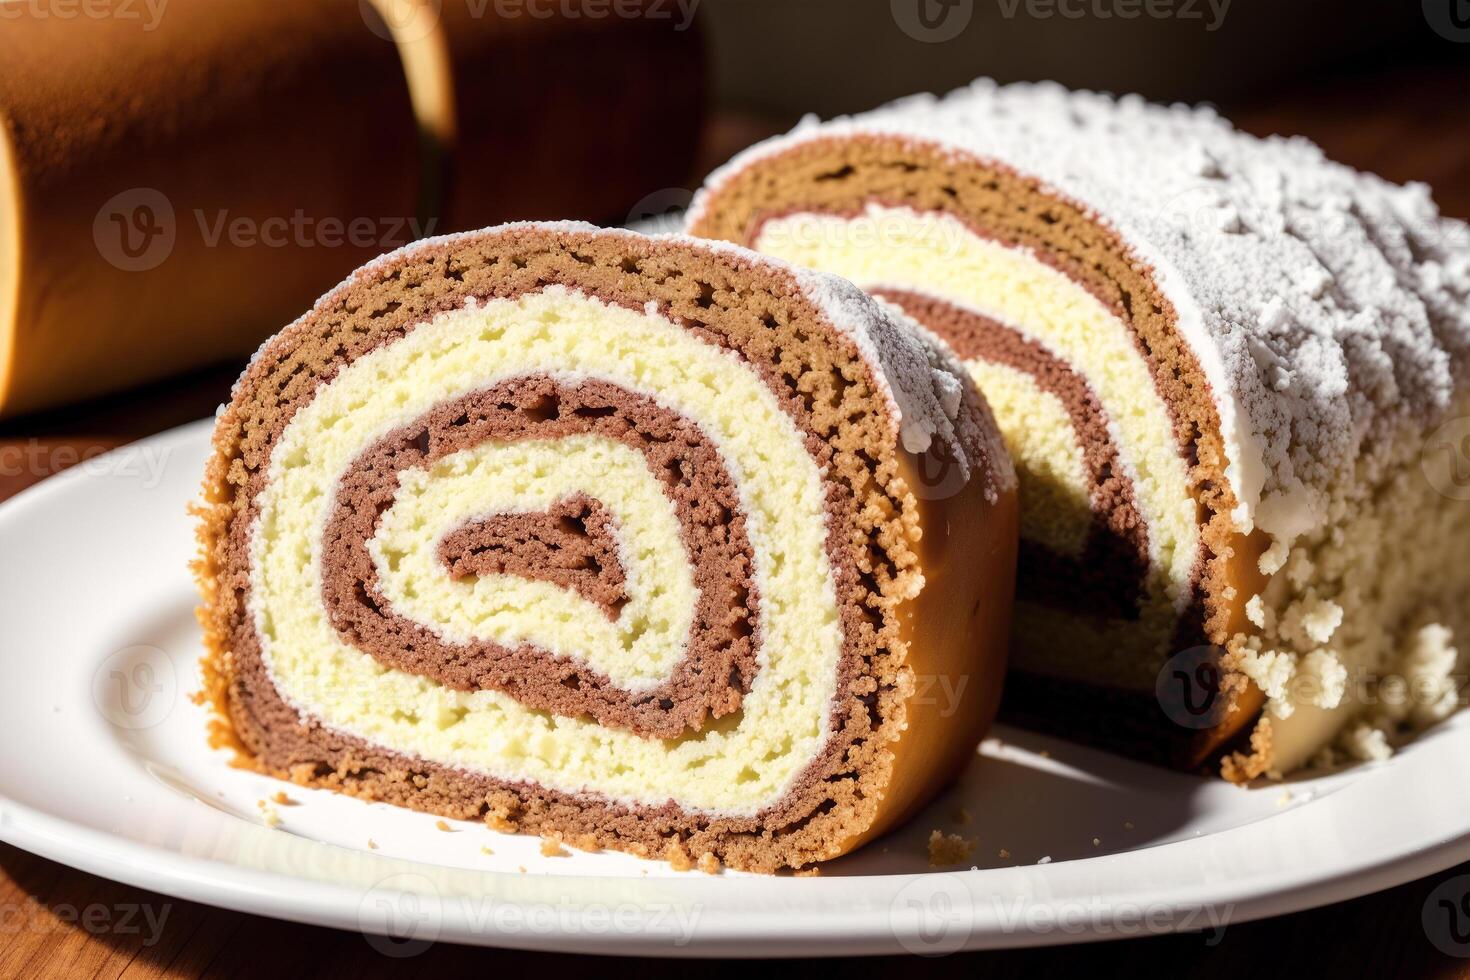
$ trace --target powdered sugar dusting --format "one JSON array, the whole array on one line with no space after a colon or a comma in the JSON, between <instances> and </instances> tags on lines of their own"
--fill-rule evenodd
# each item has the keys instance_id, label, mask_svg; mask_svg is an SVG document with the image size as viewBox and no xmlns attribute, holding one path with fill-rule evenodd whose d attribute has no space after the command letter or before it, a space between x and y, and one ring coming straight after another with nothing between
<instances>
[{"instance_id":1,"label":"powdered sugar dusting","mask_svg":"<svg viewBox=\"0 0 1470 980\"><path fill-rule=\"evenodd\" d=\"M968 384L957 365L947 364L914 330L911 322L895 309L880 303L847 280L825 273L789 267L806 293L837 328L854 340L866 360L884 380L898 426L898 439L903 449L915 455L931 451L936 440L950 447L965 480L971 476L971 455L979 447L978 435L960 429L978 426L973 412L961 412L962 394Z\"/></svg>"},{"instance_id":2,"label":"powdered sugar dusting","mask_svg":"<svg viewBox=\"0 0 1470 980\"><path fill-rule=\"evenodd\" d=\"M1219 406L1232 483L1242 503L1236 521L1289 539L1322 520L1332 481L1362 458L1372 466L1404 423L1431 424L1448 410L1470 367L1470 226L1441 217L1423 185L1398 186L1330 162L1315 145L1299 138L1257 139L1235 131L1212 111L1067 90L1053 84L1000 86L983 79L942 99L921 95L857 117L821 124L809 118L792 133L749 150L712 176L690 213L695 220L724 182L751 163L816 138L870 133L914 139L962 155L1002 162L1088 209L1122 236L1176 308L1180 333L1195 351Z\"/></svg>"}]
</instances>

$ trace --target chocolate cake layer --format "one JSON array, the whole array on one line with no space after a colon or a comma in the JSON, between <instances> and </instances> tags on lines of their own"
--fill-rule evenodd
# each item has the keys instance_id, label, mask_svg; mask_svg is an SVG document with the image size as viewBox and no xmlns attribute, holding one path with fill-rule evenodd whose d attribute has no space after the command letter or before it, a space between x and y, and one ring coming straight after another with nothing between
<instances>
[{"instance_id":1,"label":"chocolate cake layer","mask_svg":"<svg viewBox=\"0 0 1470 980\"><path fill-rule=\"evenodd\" d=\"M642 397L591 379L572 386L534 375L437 406L430 415L388 436L362 453L337 486L338 502L326 529L324 596L334 626L354 646L386 664L461 690L491 689L509 692L520 702L563 716L587 715L601 724L629 729L649 738L676 738L736 709L756 670L755 630L760 604L750 577L751 555L735 488L715 448L697 427ZM669 682L635 692L624 691L577 661L556 658L532 644L509 648L493 643L451 644L426 627L396 614L378 587L377 572L366 547L381 514L391 501L403 470L426 467L450 454L489 440L551 439L593 431L624 442L643 454L676 505L687 550L700 558L693 568L699 597L685 655ZM559 568L561 542L537 555L503 549L515 559L503 571L533 562L531 575L556 581L597 583L597 601L611 614L623 601L621 567L614 550L589 570L583 548L583 567ZM458 575L491 573L499 538L484 536L500 522L513 521L525 526L531 515L489 518L453 535L469 539L479 552L456 563ZM605 541L616 539L596 502L577 502L560 516L561 521L578 521L597 512ZM573 530L556 528L562 542L587 538ZM606 563L615 570L614 587L598 574ZM448 537L439 545L441 554L456 547Z\"/></svg>"},{"instance_id":2,"label":"chocolate cake layer","mask_svg":"<svg viewBox=\"0 0 1470 980\"><path fill-rule=\"evenodd\" d=\"M574 591L600 606L611 620L626 603L625 579L611 517L599 500L582 494L573 494L543 512L492 516L466 523L440 540L438 551L440 560L454 580L475 579L483 576L508 575L546 581Z\"/></svg>"},{"instance_id":3,"label":"chocolate cake layer","mask_svg":"<svg viewBox=\"0 0 1470 980\"><path fill-rule=\"evenodd\" d=\"M945 339L965 361L981 360L1006 366L1031 376L1041 389L1056 396L1067 409L1075 434L1077 451L1090 478L1092 526L1081 556L1062 555L1038 541L1022 538L1017 586L1018 594L1028 600L1102 616L1135 619L1139 613L1138 605L1149 563L1147 528L1137 511L1132 482L1120 463L1104 407L1083 376L1035 341L996 320L938 298L910 290L879 287L869 291L900 306L904 311Z\"/></svg>"}]
</instances>

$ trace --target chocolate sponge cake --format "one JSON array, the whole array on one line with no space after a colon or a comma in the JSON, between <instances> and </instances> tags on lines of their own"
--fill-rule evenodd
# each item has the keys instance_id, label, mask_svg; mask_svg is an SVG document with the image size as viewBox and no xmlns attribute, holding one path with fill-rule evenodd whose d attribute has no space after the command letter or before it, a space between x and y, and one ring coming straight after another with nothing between
<instances>
[{"instance_id":1,"label":"chocolate sponge cake","mask_svg":"<svg viewBox=\"0 0 1470 980\"><path fill-rule=\"evenodd\" d=\"M747 151L711 178L691 212L689 230L845 276L946 337L964 360L995 411L1020 473L1022 538L1012 671L1005 710L1017 718L1188 769L1218 761L1231 779L1290 770L1335 748L1377 757L1399 733L1444 715L1457 701L1455 640L1470 624L1470 509L1431 472L1436 444L1453 454L1463 433L1470 348L1470 237L1464 224L1441 218L1423 187L1398 187L1332 163L1305 140L1251 139L1209 112L1039 86L1000 87L984 80L943 99L920 97L850 119L811 124Z\"/></svg>"},{"instance_id":2,"label":"chocolate sponge cake","mask_svg":"<svg viewBox=\"0 0 1470 980\"><path fill-rule=\"evenodd\" d=\"M849 284L718 243L555 225L523 224L427 241L369 264L260 350L219 418L203 494L200 565L209 691L243 750L263 771L423 810L655 857L712 858L746 870L797 868L847 852L915 810L970 757L997 704L1015 569L1015 477L988 410L952 355ZM957 706L932 696L936 680L966 693Z\"/></svg>"}]
</instances>

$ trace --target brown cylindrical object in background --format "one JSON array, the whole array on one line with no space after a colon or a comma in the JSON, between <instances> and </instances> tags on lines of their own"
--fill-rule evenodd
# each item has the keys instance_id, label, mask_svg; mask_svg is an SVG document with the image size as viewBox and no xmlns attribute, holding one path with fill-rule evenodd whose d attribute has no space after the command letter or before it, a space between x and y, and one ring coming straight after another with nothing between
<instances>
[{"instance_id":1,"label":"brown cylindrical object in background","mask_svg":"<svg viewBox=\"0 0 1470 980\"><path fill-rule=\"evenodd\" d=\"M373 0L400 43L422 129L441 155L442 194L430 209L439 231L472 229L508 220L576 218L619 223L645 198L657 211L674 204L691 179L705 100L705 53L690 4L664 0Z\"/></svg>"},{"instance_id":2,"label":"brown cylindrical object in background","mask_svg":"<svg viewBox=\"0 0 1470 980\"><path fill-rule=\"evenodd\" d=\"M171 0L166 4L106 5L65 18L19 5L0 12L0 307L0 414L13 415L130 386L249 351L367 258L416 238L419 156L413 112L398 55L369 6L356 0Z\"/></svg>"}]
</instances>

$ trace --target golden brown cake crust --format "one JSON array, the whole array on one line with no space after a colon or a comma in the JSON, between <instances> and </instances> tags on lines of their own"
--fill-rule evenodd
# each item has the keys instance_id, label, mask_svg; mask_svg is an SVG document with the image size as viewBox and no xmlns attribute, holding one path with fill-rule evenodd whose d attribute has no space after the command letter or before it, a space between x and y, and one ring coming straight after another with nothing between
<instances>
[{"instance_id":1,"label":"golden brown cake crust","mask_svg":"<svg viewBox=\"0 0 1470 980\"><path fill-rule=\"evenodd\" d=\"M997 701L1014 563L1016 504L1006 461L967 445L975 474L952 495L923 500L924 460L892 452L892 420L877 393L879 382L853 342L833 330L790 274L770 265L675 243L588 231L521 226L433 243L361 272L267 346L245 374L217 428L205 485L198 573L205 604L208 694L230 719L230 728L261 769L300 781L528 833L551 833L646 855L709 854L734 867L762 870L801 866L843 853L911 813L967 761ZM326 728L290 708L270 684L246 610L249 582L242 550L275 439L325 376L467 298L513 297L556 283L640 310L650 301L700 338L740 351L807 434L807 450L825 466L829 554L836 570L844 639L831 735L825 749L782 801L753 818L713 818L666 807L631 806L587 794L572 796L399 756ZM929 687L939 677L967 685L971 693L959 705L936 706ZM967 411L983 415L972 389Z\"/></svg>"}]
</instances>

